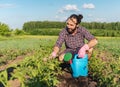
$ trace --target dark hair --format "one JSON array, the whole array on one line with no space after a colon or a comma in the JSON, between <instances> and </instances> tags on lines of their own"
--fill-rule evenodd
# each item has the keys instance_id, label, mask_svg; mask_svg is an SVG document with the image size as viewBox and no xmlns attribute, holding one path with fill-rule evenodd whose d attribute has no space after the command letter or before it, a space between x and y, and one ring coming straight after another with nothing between
<instances>
[{"instance_id":1,"label":"dark hair","mask_svg":"<svg viewBox=\"0 0 120 87\"><path fill-rule=\"evenodd\" d=\"M73 14L67 19L71 18L75 18L77 20L77 24L79 24L80 23L82 18L83 18L83 15L82 14L76 15L77 14Z\"/></svg>"}]
</instances>

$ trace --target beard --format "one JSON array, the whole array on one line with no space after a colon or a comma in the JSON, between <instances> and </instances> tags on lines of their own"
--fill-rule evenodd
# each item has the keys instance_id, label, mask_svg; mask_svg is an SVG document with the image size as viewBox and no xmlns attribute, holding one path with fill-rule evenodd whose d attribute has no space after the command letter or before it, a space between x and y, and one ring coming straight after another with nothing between
<instances>
[{"instance_id":1,"label":"beard","mask_svg":"<svg viewBox=\"0 0 120 87\"><path fill-rule=\"evenodd\" d=\"M77 28L76 27L73 29L71 29L67 27L67 30L69 34L73 34Z\"/></svg>"}]
</instances>

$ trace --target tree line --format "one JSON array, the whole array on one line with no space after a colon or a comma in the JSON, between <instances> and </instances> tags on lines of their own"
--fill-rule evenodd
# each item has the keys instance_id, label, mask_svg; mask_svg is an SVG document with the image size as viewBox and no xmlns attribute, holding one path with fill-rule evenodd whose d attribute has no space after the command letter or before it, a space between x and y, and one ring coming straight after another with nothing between
<instances>
[{"instance_id":1,"label":"tree line","mask_svg":"<svg viewBox=\"0 0 120 87\"><path fill-rule=\"evenodd\" d=\"M24 23L23 28L23 30L27 31L35 29L40 29L43 28L41 29L46 28L58 28L58 29L66 27L65 26L65 22L61 22L49 21L30 21L32 22L28 22ZM98 22L83 22L79 25L81 25L87 28L88 29L109 29L116 30L120 30L120 22L113 22L109 23L103 22L104 23Z\"/></svg>"},{"instance_id":2,"label":"tree line","mask_svg":"<svg viewBox=\"0 0 120 87\"><path fill-rule=\"evenodd\" d=\"M24 31L29 33L33 35L58 35L62 28L64 28L66 24L65 23L65 22L48 21L47 21L32 21L24 23L23 28ZM104 23L98 22L81 22L81 23L80 25L86 28L93 34L97 36L120 36L120 22L113 22L109 23L103 22Z\"/></svg>"},{"instance_id":3,"label":"tree line","mask_svg":"<svg viewBox=\"0 0 120 87\"><path fill-rule=\"evenodd\" d=\"M58 35L61 30L62 29L66 26L65 22L51 21L29 21L31 22L27 22L23 24L23 28L21 29L13 29L15 30L10 29L8 25L0 22L0 35L6 36L10 36L14 34L15 35L31 34L32 35ZM93 35L98 36L120 36L120 22L113 22L109 23L103 22L104 23L98 22L81 22L81 24L79 25L81 25L88 29Z\"/></svg>"}]
</instances>

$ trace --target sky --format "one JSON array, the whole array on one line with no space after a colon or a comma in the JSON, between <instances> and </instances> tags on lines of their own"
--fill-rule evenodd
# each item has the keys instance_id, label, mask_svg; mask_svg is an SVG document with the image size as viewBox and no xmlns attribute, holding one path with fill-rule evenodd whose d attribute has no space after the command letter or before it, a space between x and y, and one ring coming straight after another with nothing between
<instances>
[{"instance_id":1,"label":"sky","mask_svg":"<svg viewBox=\"0 0 120 87\"><path fill-rule=\"evenodd\" d=\"M23 25L25 22L34 21L64 21L72 14L82 14L84 18L81 20L84 22L120 22L120 0L0 0L0 22L3 23L7 24L10 28L10 29L14 29L19 28L17 29L22 29Z\"/></svg>"}]
</instances>

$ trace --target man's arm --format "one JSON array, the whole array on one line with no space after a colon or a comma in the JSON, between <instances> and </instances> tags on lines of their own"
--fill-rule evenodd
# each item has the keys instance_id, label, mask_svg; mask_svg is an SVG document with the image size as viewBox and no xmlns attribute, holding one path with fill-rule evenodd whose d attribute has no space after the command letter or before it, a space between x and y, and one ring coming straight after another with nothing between
<instances>
[{"instance_id":1,"label":"man's arm","mask_svg":"<svg viewBox=\"0 0 120 87\"><path fill-rule=\"evenodd\" d=\"M59 51L59 47L56 46L53 48L53 51L56 55Z\"/></svg>"},{"instance_id":2,"label":"man's arm","mask_svg":"<svg viewBox=\"0 0 120 87\"><path fill-rule=\"evenodd\" d=\"M57 54L62 46L63 43L65 38L65 29L63 29L60 33L55 45L53 49L52 55L54 58L58 55Z\"/></svg>"},{"instance_id":3,"label":"man's arm","mask_svg":"<svg viewBox=\"0 0 120 87\"><path fill-rule=\"evenodd\" d=\"M88 46L89 48L93 48L98 42L96 38L93 39L88 42Z\"/></svg>"}]
</instances>

